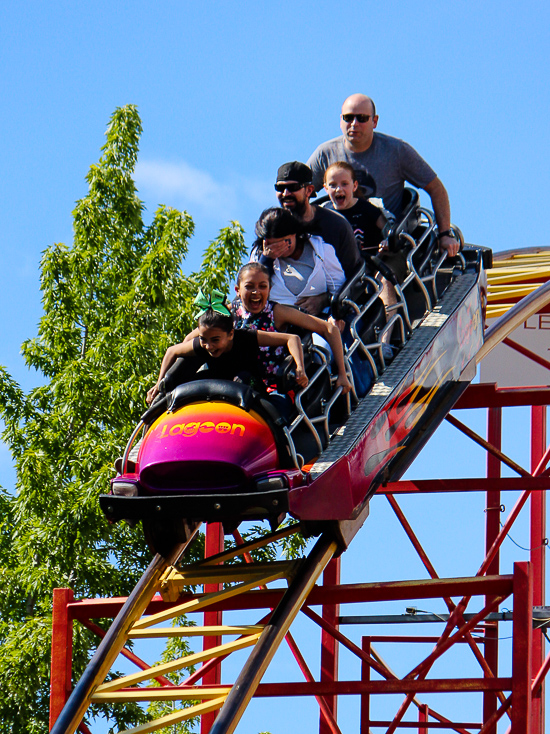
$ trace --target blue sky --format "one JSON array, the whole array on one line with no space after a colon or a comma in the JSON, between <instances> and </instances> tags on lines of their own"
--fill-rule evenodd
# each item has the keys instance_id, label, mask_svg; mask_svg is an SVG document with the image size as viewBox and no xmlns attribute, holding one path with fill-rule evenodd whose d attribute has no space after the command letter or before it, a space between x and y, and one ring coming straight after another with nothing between
<instances>
[{"instance_id":1,"label":"blue sky","mask_svg":"<svg viewBox=\"0 0 550 734\"><path fill-rule=\"evenodd\" d=\"M409 141L437 171L449 191L454 220L469 241L499 249L550 244L547 227L549 86L547 82L550 10L544 2L388 0L383 3L288 2L145 2L141 0L86 3L30 0L24 4L7 1L2 4L0 55L0 210L0 311L2 323L0 361L26 389L37 382L24 366L19 351L22 340L34 336L41 313L38 264L41 252L53 242L70 242L74 202L86 194L85 174L98 157L107 121L117 105L137 104L144 127L136 179L149 218L160 203L188 209L197 224L188 267L196 267L204 247L230 219L240 220L251 244L254 223L261 210L275 201L272 187L278 165L291 159L306 160L317 144L338 134L339 105L350 93L363 92L374 97L380 117L378 129ZM481 559L483 499L406 500L411 516L427 525L423 537L440 559L441 574L475 573ZM408 548L379 499L363 533L345 559L345 581L423 576ZM484 472L483 456L457 453L457 432L448 428L435 437L411 471L413 476L474 475ZM0 446L0 485L13 486L10 458ZM508 433L517 459L527 464L526 445L516 446L517 425L524 431L525 414ZM255 720L241 730L252 734L275 723ZM453 536L469 550L452 550L443 540ZM356 730L355 714L343 714L343 726ZM317 715L303 723L303 732L315 731ZM483 418L472 416L478 430L483 431ZM522 556L516 548L510 559Z\"/></svg>"}]
</instances>

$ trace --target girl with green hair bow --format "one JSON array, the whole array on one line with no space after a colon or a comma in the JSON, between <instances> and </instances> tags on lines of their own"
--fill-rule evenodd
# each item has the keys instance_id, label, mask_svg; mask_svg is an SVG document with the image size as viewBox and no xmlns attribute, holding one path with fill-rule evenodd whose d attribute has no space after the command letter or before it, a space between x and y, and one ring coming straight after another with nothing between
<instances>
[{"instance_id":1,"label":"girl with green hair bow","mask_svg":"<svg viewBox=\"0 0 550 734\"><path fill-rule=\"evenodd\" d=\"M266 375L261 361L259 347L263 346L276 347L285 345L296 363L296 382L301 389L307 386L308 379L305 373L301 341L297 335L239 329L234 329L232 316L225 295L214 288L211 293L205 294L200 290L193 303L200 308L196 315L198 319L198 336L168 348L163 358L157 382L147 393L147 403L151 404L158 393L162 382L170 370L167 380L172 388L181 383L196 379L207 378L242 381L247 383L260 392L266 391L263 380ZM208 369L199 371L205 364Z\"/></svg>"}]
</instances>

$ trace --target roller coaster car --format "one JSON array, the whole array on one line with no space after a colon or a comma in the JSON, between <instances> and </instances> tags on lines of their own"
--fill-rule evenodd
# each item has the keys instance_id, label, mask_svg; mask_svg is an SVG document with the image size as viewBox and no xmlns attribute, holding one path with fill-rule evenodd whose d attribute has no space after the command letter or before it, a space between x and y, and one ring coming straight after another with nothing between
<instances>
[{"instance_id":1,"label":"roller coaster car","mask_svg":"<svg viewBox=\"0 0 550 734\"><path fill-rule=\"evenodd\" d=\"M336 380L330 369L330 355L307 340L304 346L310 385L296 395L294 415L285 420L267 399L242 383L205 379L177 386L147 410L125 449L122 473L111 481L111 494L100 496L100 505L108 520L141 521L150 547L164 555L186 535L186 523L222 521L227 532L246 519L267 519L274 528L287 512L302 522L307 533L315 534L330 527L344 549L368 514L368 500L382 483L400 477L475 374L474 358L483 341L484 265L490 267L490 251L466 245L452 261L439 255L432 214L418 207L417 193L412 191L403 218L390 234L390 247L406 247L409 273L403 284L396 285L397 303L386 312L380 298L383 279L364 266L342 289L332 304L333 315L348 322L346 358L353 389L346 397L333 387ZM131 447L140 432L144 433L134 467L128 460ZM388 341L396 354L388 365ZM365 375L369 375L366 388L358 389Z\"/></svg>"}]
</instances>

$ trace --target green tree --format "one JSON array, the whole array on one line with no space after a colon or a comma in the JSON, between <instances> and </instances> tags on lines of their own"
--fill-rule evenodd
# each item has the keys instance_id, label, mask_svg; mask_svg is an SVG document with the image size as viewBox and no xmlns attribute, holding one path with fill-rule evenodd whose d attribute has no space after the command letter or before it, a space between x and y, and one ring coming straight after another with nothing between
<instances>
[{"instance_id":1,"label":"green tree","mask_svg":"<svg viewBox=\"0 0 550 734\"><path fill-rule=\"evenodd\" d=\"M74 209L74 237L72 245L56 244L45 250L40 266L44 313L38 326L38 336L23 343L25 362L44 376L46 383L26 394L0 366L0 413L5 425L3 440L11 450L16 470L16 487L0 491L0 641L3 649L0 658L0 734L47 732L52 588L59 586L72 586L77 597L127 595L150 560L139 527L132 530L124 523L108 526L100 511L96 497L107 490L115 456L119 455L128 435L144 409L144 394L154 381L164 350L193 327L191 300L200 286L228 290L245 252L242 227L233 221L206 250L200 271L187 276L180 269L194 228L189 214L161 206L148 227L143 223L143 208L132 179L142 125L136 107L128 105L113 112L99 162L92 166L87 177L89 192ZM74 673L77 680L94 644L86 630L79 629L74 638ZM121 714L102 709L120 728L138 722L143 716L141 709L127 707Z\"/></svg>"}]
</instances>

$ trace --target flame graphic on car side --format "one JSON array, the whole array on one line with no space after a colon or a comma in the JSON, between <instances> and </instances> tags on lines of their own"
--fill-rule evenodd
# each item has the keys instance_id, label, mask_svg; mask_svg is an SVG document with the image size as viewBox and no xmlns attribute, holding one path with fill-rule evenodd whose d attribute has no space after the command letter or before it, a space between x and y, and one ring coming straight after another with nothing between
<instances>
[{"instance_id":1,"label":"flame graphic on car side","mask_svg":"<svg viewBox=\"0 0 550 734\"><path fill-rule=\"evenodd\" d=\"M367 436L366 446L372 446L374 452L369 457L365 464L364 473L370 482L386 463L405 447L405 443L411 431L423 416L441 387L447 380L455 367L451 366L443 372L438 371L439 364L448 352L444 351L426 367L418 377L386 406L380 412L373 422Z\"/></svg>"}]
</instances>

